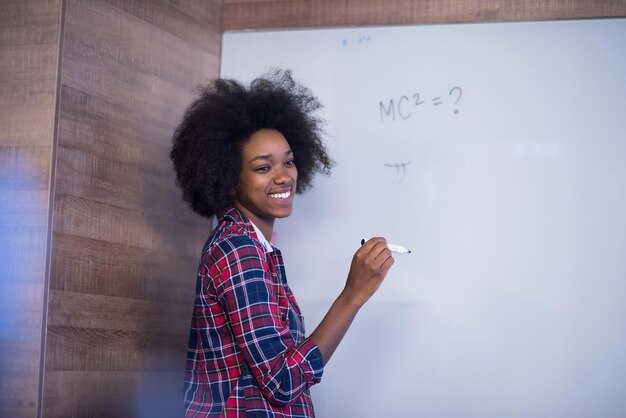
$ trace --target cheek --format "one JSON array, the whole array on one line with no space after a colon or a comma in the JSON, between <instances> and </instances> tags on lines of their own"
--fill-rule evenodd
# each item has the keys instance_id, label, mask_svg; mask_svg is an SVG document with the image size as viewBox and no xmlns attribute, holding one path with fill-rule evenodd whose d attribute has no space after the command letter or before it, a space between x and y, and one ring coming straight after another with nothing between
<instances>
[{"instance_id":1,"label":"cheek","mask_svg":"<svg viewBox=\"0 0 626 418\"><path fill-rule=\"evenodd\" d=\"M240 177L239 182L236 188L235 189L235 195L240 201L244 200L248 200L247 199L250 193L250 187L249 183L244 177Z\"/></svg>"},{"instance_id":2,"label":"cheek","mask_svg":"<svg viewBox=\"0 0 626 418\"><path fill-rule=\"evenodd\" d=\"M263 182L256 180L256 182L254 178L245 177L240 179L240 184L238 190L238 194L245 199L250 199L254 196L265 190L265 186Z\"/></svg>"}]
</instances>

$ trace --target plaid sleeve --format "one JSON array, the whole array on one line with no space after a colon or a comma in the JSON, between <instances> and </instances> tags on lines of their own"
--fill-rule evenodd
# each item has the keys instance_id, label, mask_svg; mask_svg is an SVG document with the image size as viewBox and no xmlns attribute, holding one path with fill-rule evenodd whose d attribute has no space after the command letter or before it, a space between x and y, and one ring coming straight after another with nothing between
<instances>
[{"instance_id":1,"label":"plaid sleeve","mask_svg":"<svg viewBox=\"0 0 626 418\"><path fill-rule=\"evenodd\" d=\"M281 406L288 405L300 397L308 387L320 381L323 370L323 365L321 353L313 341L306 339L299 344L295 342L290 332L288 323L281 316L271 276L264 255L249 237L242 235L226 239L216 244L211 252L212 263L217 269L214 281L217 296L227 312L237 344L246 362L257 381L263 394L270 403Z\"/></svg>"}]
</instances>

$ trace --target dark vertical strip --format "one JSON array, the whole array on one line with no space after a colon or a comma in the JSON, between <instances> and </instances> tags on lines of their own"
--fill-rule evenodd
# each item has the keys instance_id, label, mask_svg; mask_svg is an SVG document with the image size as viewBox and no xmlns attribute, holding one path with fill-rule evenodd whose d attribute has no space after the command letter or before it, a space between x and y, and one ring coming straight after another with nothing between
<instances>
[{"instance_id":1,"label":"dark vertical strip","mask_svg":"<svg viewBox=\"0 0 626 418\"><path fill-rule=\"evenodd\" d=\"M61 0L59 21L58 40L58 51L56 71L55 106L51 153L50 176L48 208L46 257L44 278L42 318L41 327L41 339L40 360L38 384L38 393L37 418L43 418L43 411L46 357L46 347L49 293L51 266L54 209L56 176L56 160L58 141L58 132L60 113L60 102L62 79L63 43L65 28L65 20L66 0Z\"/></svg>"}]
</instances>

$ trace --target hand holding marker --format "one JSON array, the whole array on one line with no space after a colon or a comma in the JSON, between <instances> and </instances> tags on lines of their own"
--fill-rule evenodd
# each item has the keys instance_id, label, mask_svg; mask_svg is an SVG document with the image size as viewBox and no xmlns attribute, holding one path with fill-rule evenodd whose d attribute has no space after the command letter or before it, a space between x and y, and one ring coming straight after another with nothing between
<instances>
[{"instance_id":1,"label":"hand holding marker","mask_svg":"<svg viewBox=\"0 0 626 418\"><path fill-rule=\"evenodd\" d=\"M396 253L403 254L411 253L411 251L404 247L399 245L388 243L387 242L387 246L389 250ZM362 239L361 241L361 245L363 245L369 239Z\"/></svg>"}]
</instances>

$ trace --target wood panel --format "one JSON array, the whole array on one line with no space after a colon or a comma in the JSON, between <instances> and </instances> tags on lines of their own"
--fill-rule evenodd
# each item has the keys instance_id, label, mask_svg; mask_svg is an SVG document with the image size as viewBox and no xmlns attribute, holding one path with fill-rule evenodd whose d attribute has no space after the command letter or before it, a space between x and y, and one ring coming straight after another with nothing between
<instances>
[{"instance_id":1,"label":"wood panel","mask_svg":"<svg viewBox=\"0 0 626 418\"><path fill-rule=\"evenodd\" d=\"M300 0L224 0L223 11L223 31L250 29L327 27L338 26L381 25L391 25L425 23L449 23L503 21L566 19L626 16L626 2L618 0L541 0L519 1L492 0Z\"/></svg>"},{"instance_id":2,"label":"wood panel","mask_svg":"<svg viewBox=\"0 0 626 418\"><path fill-rule=\"evenodd\" d=\"M140 299L156 302L179 303L184 304L189 301L189 289L182 284L190 277L183 277L181 270L188 271L198 263L197 254L175 257L155 250L129 245L117 244L100 239L87 238L56 232L52 256L56 261L55 268L51 273L50 281L54 283L54 290Z\"/></svg>"},{"instance_id":3,"label":"wood panel","mask_svg":"<svg viewBox=\"0 0 626 418\"><path fill-rule=\"evenodd\" d=\"M65 371L49 371L46 375L46 380L50 388L45 399L46 415L53 418L82 417L107 418L118 417L175 417L182 408L182 396L174 399L169 398L159 403L153 401L153 393L182 393L183 372L153 372ZM116 394L110 397L101 396L104 394ZM134 405L133 410L129 411L128 405Z\"/></svg>"},{"instance_id":4,"label":"wood panel","mask_svg":"<svg viewBox=\"0 0 626 418\"><path fill-rule=\"evenodd\" d=\"M199 82L218 75L221 32L220 2L174 1L66 0L65 6L58 135L46 355L43 417L181 416L183 375L199 251L210 230L209 222L191 213L175 184L169 156L172 133Z\"/></svg>"},{"instance_id":5,"label":"wood panel","mask_svg":"<svg viewBox=\"0 0 626 418\"><path fill-rule=\"evenodd\" d=\"M4 1L0 2L0 416L16 418L37 417L39 400L43 326L49 229L48 225L57 79L61 1L26 0Z\"/></svg>"}]
</instances>

